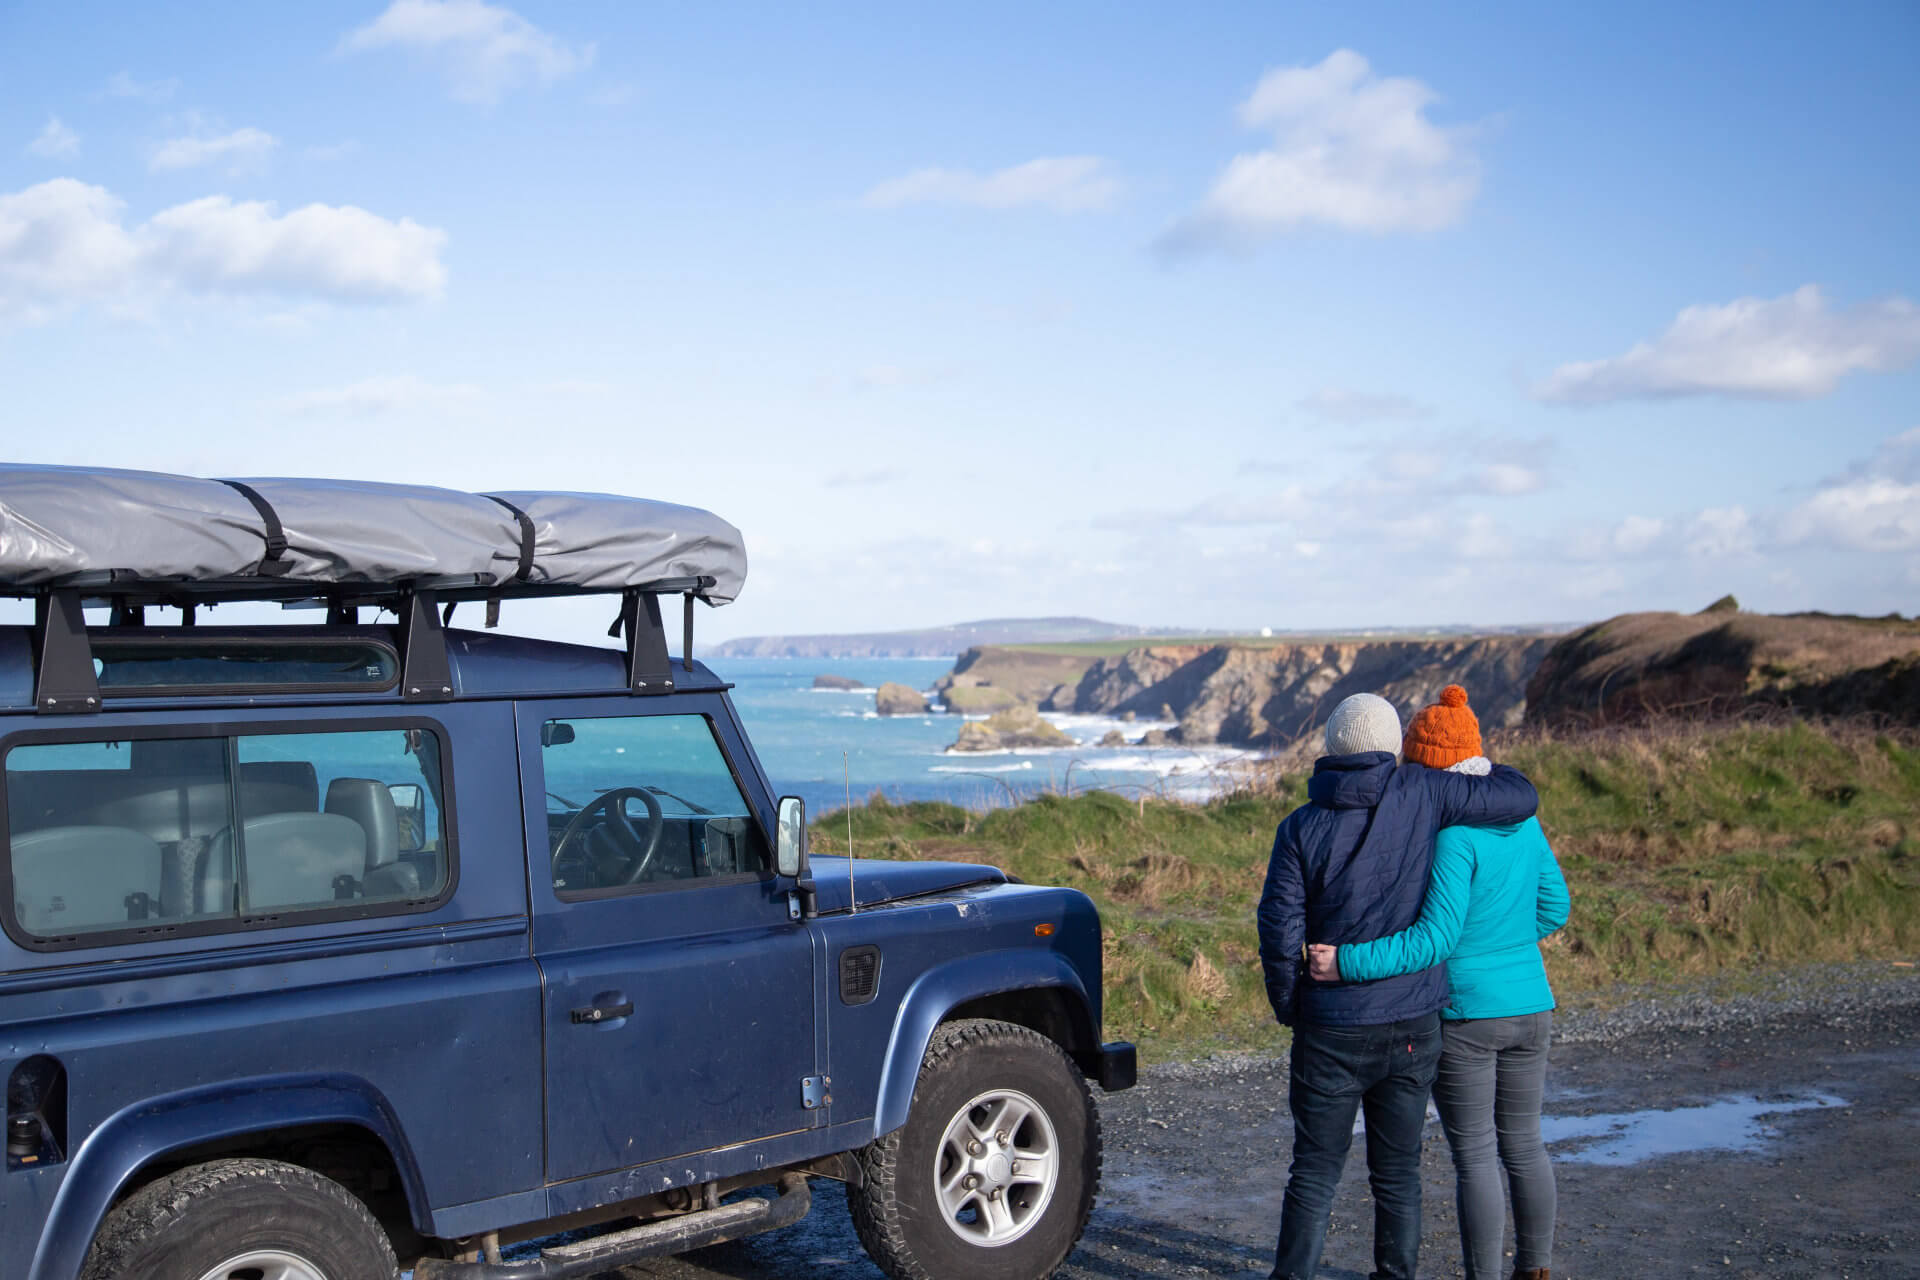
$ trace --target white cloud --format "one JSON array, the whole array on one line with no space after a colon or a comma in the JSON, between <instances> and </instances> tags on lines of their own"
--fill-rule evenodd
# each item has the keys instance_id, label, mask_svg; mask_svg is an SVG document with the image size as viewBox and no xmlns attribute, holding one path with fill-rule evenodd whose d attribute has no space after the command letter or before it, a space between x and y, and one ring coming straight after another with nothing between
<instances>
[{"instance_id":1,"label":"white cloud","mask_svg":"<svg viewBox=\"0 0 1920 1280\"><path fill-rule=\"evenodd\" d=\"M358 417L372 417L397 411L443 411L473 406L483 398L479 388L465 384L436 384L414 375L398 375L366 379L337 388L318 389L297 393L272 402L270 406L293 416L336 415Z\"/></svg>"},{"instance_id":2,"label":"white cloud","mask_svg":"<svg viewBox=\"0 0 1920 1280\"><path fill-rule=\"evenodd\" d=\"M1756 537L1752 520L1741 506L1703 509L1690 523L1684 536L1688 554L1702 558L1721 558L1749 553L1754 550Z\"/></svg>"},{"instance_id":3,"label":"white cloud","mask_svg":"<svg viewBox=\"0 0 1920 1280\"><path fill-rule=\"evenodd\" d=\"M137 81L124 71L115 74L108 79L105 89L108 96L135 99L151 103L158 103L170 99L177 90L180 82L176 79L168 79L145 82Z\"/></svg>"},{"instance_id":4,"label":"white cloud","mask_svg":"<svg viewBox=\"0 0 1920 1280\"><path fill-rule=\"evenodd\" d=\"M1388 394L1370 394L1330 386L1322 388L1296 402L1299 409L1322 419L1344 425L1356 425L1373 421L1424 418L1431 412L1429 408L1403 396Z\"/></svg>"},{"instance_id":5,"label":"white cloud","mask_svg":"<svg viewBox=\"0 0 1920 1280\"><path fill-rule=\"evenodd\" d=\"M155 150L148 167L154 171L170 171L221 163L227 164L231 173L259 167L279 143L274 136L258 128L246 127L218 136L184 136L168 140Z\"/></svg>"},{"instance_id":6,"label":"white cloud","mask_svg":"<svg viewBox=\"0 0 1920 1280\"><path fill-rule=\"evenodd\" d=\"M1067 213L1109 208L1120 192L1120 182L1108 172L1104 159L1094 156L1042 157L990 173L927 167L875 185L861 199L869 207L890 208L913 204L954 204L995 209L1035 206Z\"/></svg>"},{"instance_id":7,"label":"white cloud","mask_svg":"<svg viewBox=\"0 0 1920 1280\"><path fill-rule=\"evenodd\" d=\"M80 148L80 136L55 116L50 116L42 131L28 144L26 150L31 154L46 158L64 158L78 155Z\"/></svg>"},{"instance_id":8,"label":"white cloud","mask_svg":"<svg viewBox=\"0 0 1920 1280\"><path fill-rule=\"evenodd\" d=\"M1775 299L1741 298L1723 305L1703 304L1685 308L1660 338L1638 344L1620 357L1563 365L1534 389L1537 399L1563 403L1594 404L1622 400L1714 394L1754 398L1803 399L1830 393L1844 375L1863 371L1886 372L1920 359L1920 307L1899 296L1833 311L1818 287L1811 284Z\"/></svg>"},{"instance_id":9,"label":"white cloud","mask_svg":"<svg viewBox=\"0 0 1920 1280\"><path fill-rule=\"evenodd\" d=\"M123 202L103 188L63 177L0 197L0 314L20 311L31 317L46 307L93 299L125 304L159 289L207 293L270 293L349 301L402 301L434 296L443 288L446 272L440 258L446 233L405 219L390 220L352 206L313 204L282 214L269 204L213 196L170 207L137 226L125 226Z\"/></svg>"},{"instance_id":10,"label":"white cloud","mask_svg":"<svg viewBox=\"0 0 1920 1280\"><path fill-rule=\"evenodd\" d=\"M1915 428L1885 440L1870 460L1856 465L1847 474L1827 481L1810 497L1787 512L1780 522L1780 540L1790 544L1818 542L1848 550L1898 552L1920 549L1920 428Z\"/></svg>"},{"instance_id":11,"label":"white cloud","mask_svg":"<svg viewBox=\"0 0 1920 1280\"><path fill-rule=\"evenodd\" d=\"M1159 244L1168 252L1243 246L1261 238L1315 224L1370 233L1437 230L1457 222L1477 193L1479 168L1468 129L1436 125L1425 114L1438 96L1419 79L1378 77L1362 55L1342 48L1315 66L1283 67L1267 73L1239 109L1240 122L1248 128L1273 130L1273 146L1234 157L1199 207L1171 229Z\"/></svg>"},{"instance_id":12,"label":"white cloud","mask_svg":"<svg viewBox=\"0 0 1920 1280\"><path fill-rule=\"evenodd\" d=\"M1886 478L1868 477L1824 488L1788 513L1782 522L1781 535L1786 542L1817 540L1858 551L1897 552L1920 549L1920 484L1904 483Z\"/></svg>"},{"instance_id":13,"label":"white cloud","mask_svg":"<svg viewBox=\"0 0 1920 1280\"><path fill-rule=\"evenodd\" d=\"M591 65L596 49L590 44L572 45L553 37L507 8L474 0L395 0L380 16L344 37L341 48L349 52L401 47L437 61L446 73L454 98L473 103L495 103L507 92L528 83L547 85Z\"/></svg>"},{"instance_id":14,"label":"white cloud","mask_svg":"<svg viewBox=\"0 0 1920 1280\"><path fill-rule=\"evenodd\" d=\"M1663 518L1634 515L1628 515L1613 530L1610 540L1613 550L1626 555L1637 555L1656 545L1666 533L1667 523Z\"/></svg>"}]
</instances>

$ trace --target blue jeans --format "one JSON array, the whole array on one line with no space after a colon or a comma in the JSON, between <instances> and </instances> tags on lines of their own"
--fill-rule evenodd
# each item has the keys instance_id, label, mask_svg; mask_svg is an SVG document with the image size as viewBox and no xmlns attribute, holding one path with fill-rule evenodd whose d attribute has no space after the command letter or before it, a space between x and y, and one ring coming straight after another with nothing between
<instances>
[{"instance_id":1,"label":"blue jeans","mask_svg":"<svg viewBox=\"0 0 1920 1280\"><path fill-rule=\"evenodd\" d=\"M1312 1280L1317 1271L1328 1230L1331 1207L1352 1140L1356 1113L1364 1107L1368 1166L1375 1207L1373 1280L1411 1280L1415 1273L1421 1222L1420 1160L1427 1105L1441 1050L1440 1020L1437 1013L1396 1023L1356 1027L1301 1025L1294 1030L1289 1100L1295 1128L1292 1162L1284 1200L1273 1280Z\"/></svg>"}]
</instances>

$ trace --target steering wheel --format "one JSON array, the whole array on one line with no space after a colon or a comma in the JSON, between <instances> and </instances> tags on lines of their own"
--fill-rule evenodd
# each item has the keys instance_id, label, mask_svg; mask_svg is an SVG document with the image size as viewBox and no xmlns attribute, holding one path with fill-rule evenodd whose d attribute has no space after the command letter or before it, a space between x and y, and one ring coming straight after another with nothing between
<instances>
[{"instance_id":1,"label":"steering wheel","mask_svg":"<svg viewBox=\"0 0 1920 1280\"><path fill-rule=\"evenodd\" d=\"M566 825L555 844L552 861L558 866L576 838L585 844L599 836L615 845L615 852L632 864L614 883L631 884L640 880L658 852L664 831L664 817L657 799L644 788L624 787L603 792L585 805ZM626 812L626 801L636 798L641 801L647 812L647 828L644 834L636 828ZM600 811L605 813L606 823L589 828L588 822L591 816Z\"/></svg>"}]
</instances>

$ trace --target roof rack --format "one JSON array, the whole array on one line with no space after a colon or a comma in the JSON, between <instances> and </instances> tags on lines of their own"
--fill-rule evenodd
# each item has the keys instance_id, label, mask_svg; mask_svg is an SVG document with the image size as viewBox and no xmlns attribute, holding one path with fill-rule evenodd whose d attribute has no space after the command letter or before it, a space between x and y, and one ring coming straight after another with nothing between
<instances>
[{"instance_id":1,"label":"roof rack","mask_svg":"<svg viewBox=\"0 0 1920 1280\"><path fill-rule=\"evenodd\" d=\"M66 583L31 588L0 586L0 594L34 601L31 647L35 670L34 706L43 715L100 712L102 699L83 608L109 607L115 629L144 630L148 607L172 607L181 610L183 629L196 626L198 606L235 602L260 602L326 608L329 625L352 624L362 606L389 609L396 614L401 665L401 699L412 702L446 701L454 695L445 632L456 604L483 600L488 606L488 626L495 625L501 600L619 595L621 608L607 635L624 641L626 681L631 693L644 696L671 693L676 686L660 598L677 593L683 600L681 657L684 670L693 670L694 606L714 584L710 576L697 576L617 589L528 584L503 586L420 583L317 586L295 583L108 581L85 587Z\"/></svg>"},{"instance_id":2,"label":"roof rack","mask_svg":"<svg viewBox=\"0 0 1920 1280\"><path fill-rule=\"evenodd\" d=\"M213 480L150 472L0 464L0 594L34 600L35 706L42 712L98 712L101 696L82 608L89 604L109 606L114 627L143 628L149 606L174 606L190 628L201 605L246 601L325 607L330 624L356 621L360 607L390 608L399 620L402 698L426 702L453 696L444 630L457 603L484 600L492 626L501 600L618 594L622 609L610 634L625 640L628 685L635 694L666 693L674 686L659 598L676 593L684 597L683 654L691 667L693 601L731 602L744 582L747 561L739 530L707 510L606 494L534 491L473 494L426 486L316 479Z\"/></svg>"}]
</instances>

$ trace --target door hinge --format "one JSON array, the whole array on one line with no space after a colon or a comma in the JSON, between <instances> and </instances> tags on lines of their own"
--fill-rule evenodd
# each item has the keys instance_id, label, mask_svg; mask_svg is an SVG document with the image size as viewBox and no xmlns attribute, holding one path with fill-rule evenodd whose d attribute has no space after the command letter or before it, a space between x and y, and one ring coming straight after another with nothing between
<instances>
[{"instance_id":1,"label":"door hinge","mask_svg":"<svg viewBox=\"0 0 1920 1280\"><path fill-rule=\"evenodd\" d=\"M830 1076L820 1075L805 1077L802 1081L803 1108L810 1110L831 1106L832 1100L830 1090L831 1080Z\"/></svg>"}]
</instances>

